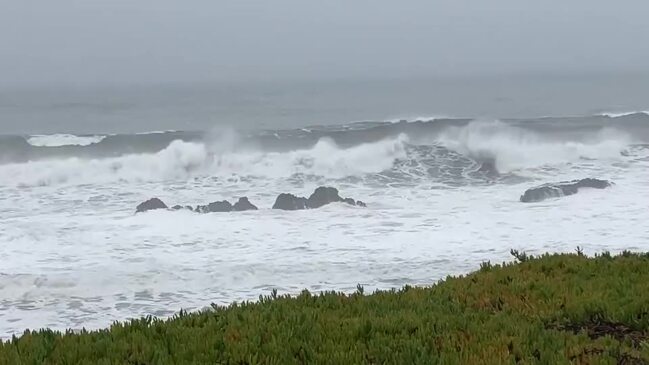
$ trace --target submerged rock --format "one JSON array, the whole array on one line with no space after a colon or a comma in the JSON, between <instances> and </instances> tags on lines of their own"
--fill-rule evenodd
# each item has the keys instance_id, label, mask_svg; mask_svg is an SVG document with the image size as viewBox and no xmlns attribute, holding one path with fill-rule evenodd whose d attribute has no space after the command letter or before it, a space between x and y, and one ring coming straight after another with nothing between
<instances>
[{"instance_id":1,"label":"submerged rock","mask_svg":"<svg viewBox=\"0 0 649 365\"><path fill-rule=\"evenodd\" d=\"M173 210L187 210L194 211L194 209L190 206L186 206L176 205L171 208Z\"/></svg>"},{"instance_id":2,"label":"submerged rock","mask_svg":"<svg viewBox=\"0 0 649 365\"><path fill-rule=\"evenodd\" d=\"M166 209L168 208L166 204L164 202L157 198L152 198L140 204L136 207L136 213L146 212L147 211L161 209Z\"/></svg>"},{"instance_id":3,"label":"submerged rock","mask_svg":"<svg viewBox=\"0 0 649 365\"><path fill-rule=\"evenodd\" d=\"M332 187L318 187L310 197L308 198L307 203L308 208L314 209L319 208L325 205L336 202L346 202L355 205L354 200L350 198L348 199L344 199L339 196L338 190Z\"/></svg>"},{"instance_id":4,"label":"submerged rock","mask_svg":"<svg viewBox=\"0 0 649 365\"><path fill-rule=\"evenodd\" d=\"M303 197L298 197L292 194L283 193L278 196L272 208L272 209L289 210L300 210L307 209L307 199Z\"/></svg>"},{"instance_id":5,"label":"submerged rock","mask_svg":"<svg viewBox=\"0 0 649 365\"><path fill-rule=\"evenodd\" d=\"M496 161L492 159L488 159L484 161L483 160L480 167L477 171L482 173L489 177L496 177L500 176L500 174L498 170L496 165Z\"/></svg>"},{"instance_id":6,"label":"submerged rock","mask_svg":"<svg viewBox=\"0 0 649 365\"><path fill-rule=\"evenodd\" d=\"M611 186L610 181L588 178L584 179L552 184L546 184L533 188L529 189L521 196L520 201L523 202L538 202L546 199L572 195L577 194L580 188L590 188L603 189Z\"/></svg>"},{"instance_id":7,"label":"submerged rock","mask_svg":"<svg viewBox=\"0 0 649 365\"><path fill-rule=\"evenodd\" d=\"M318 187L308 199L303 197L298 197L292 194L280 194L277 198L275 203L272 209L291 210L316 209L331 203L342 202L355 206L366 207L365 203L361 202L357 202L351 198L344 198L340 197L338 190L332 187Z\"/></svg>"},{"instance_id":8,"label":"submerged rock","mask_svg":"<svg viewBox=\"0 0 649 365\"><path fill-rule=\"evenodd\" d=\"M243 211L254 210L258 210L258 208L249 201L247 197L241 197L243 198L239 198L238 202L234 204L233 208L231 209L234 211Z\"/></svg>"}]
</instances>

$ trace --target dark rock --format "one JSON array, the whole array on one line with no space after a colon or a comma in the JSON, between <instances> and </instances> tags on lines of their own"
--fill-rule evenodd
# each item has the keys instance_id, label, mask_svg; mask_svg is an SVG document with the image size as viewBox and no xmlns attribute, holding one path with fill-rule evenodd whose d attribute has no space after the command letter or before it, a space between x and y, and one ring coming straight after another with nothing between
<instances>
[{"instance_id":1,"label":"dark rock","mask_svg":"<svg viewBox=\"0 0 649 365\"><path fill-rule=\"evenodd\" d=\"M190 206L186 206L176 205L171 208L173 210L188 210L193 211L194 209Z\"/></svg>"},{"instance_id":2,"label":"dark rock","mask_svg":"<svg viewBox=\"0 0 649 365\"><path fill-rule=\"evenodd\" d=\"M308 199L307 203L307 207L312 209L319 208L325 205L336 202L341 202L345 200L339 196L338 190L332 187L318 187L314 192Z\"/></svg>"},{"instance_id":3,"label":"dark rock","mask_svg":"<svg viewBox=\"0 0 649 365\"><path fill-rule=\"evenodd\" d=\"M307 199L303 197L298 197L292 194L283 193L278 196L272 208L272 209L289 210L300 210L307 209Z\"/></svg>"},{"instance_id":4,"label":"dark rock","mask_svg":"<svg viewBox=\"0 0 649 365\"><path fill-rule=\"evenodd\" d=\"M611 186L610 181L589 178L552 184L546 184L533 188L527 190L520 199L521 202L538 202L546 199L572 195L576 194L580 188L590 188L603 189Z\"/></svg>"},{"instance_id":5,"label":"dark rock","mask_svg":"<svg viewBox=\"0 0 649 365\"><path fill-rule=\"evenodd\" d=\"M243 211L254 210L258 210L258 208L249 201L247 197L241 197L243 198L239 198L238 202L235 203L232 209L234 211Z\"/></svg>"},{"instance_id":6,"label":"dark rock","mask_svg":"<svg viewBox=\"0 0 649 365\"><path fill-rule=\"evenodd\" d=\"M354 199L350 198L346 198L342 200L344 201L343 202L348 204L351 205L357 205L357 203Z\"/></svg>"},{"instance_id":7,"label":"dark rock","mask_svg":"<svg viewBox=\"0 0 649 365\"><path fill-rule=\"evenodd\" d=\"M136 213L144 212L152 210L162 209L166 209L168 208L166 204L164 202L157 198L152 198L140 204L136 207Z\"/></svg>"},{"instance_id":8,"label":"dark rock","mask_svg":"<svg viewBox=\"0 0 649 365\"><path fill-rule=\"evenodd\" d=\"M366 203L363 202L359 200L359 201L356 202L356 205L360 207L365 207L363 208L367 207Z\"/></svg>"},{"instance_id":9,"label":"dark rock","mask_svg":"<svg viewBox=\"0 0 649 365\"><path fill-rule=\"evenodd\" d=\"M203 213L226 212L230 212L234 209L233 208L232 204L227 201L222 201L218 202L215 202L211 203L206 206L198 206L195 210L196 212Z\"/></svg>"}]
</instances>

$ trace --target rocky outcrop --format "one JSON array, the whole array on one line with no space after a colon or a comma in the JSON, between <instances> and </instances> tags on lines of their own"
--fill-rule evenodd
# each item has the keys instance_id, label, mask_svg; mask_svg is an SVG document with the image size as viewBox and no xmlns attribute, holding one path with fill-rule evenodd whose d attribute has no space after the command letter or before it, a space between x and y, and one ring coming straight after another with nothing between
<instances>
[{"instance_id":1,"label":"rocky outcrop","mask_svg":"<svg viewBox=\"0 0 649 365\"><path fill-rule=\"evenodd\" d=\"M577 180L566 182L562 182L551 184L546 184L533 188L529 189L521 196L520 201L525 203L542 201L546 199L567 196L576 194L582 188L588 188L603 189L611 186L612 185L609 181L589 178Z\"/></svg>"},{"instance_id":2,"label":"rocky outcrop","mask_svg":"<svg viewBox=\"0 0 649 365\"><path fill-rule=\"evenodd\" d=\"M338 190L332 187L318 187L308 199L303 197L298 197L292 194L279 194L272 209L291 210L316 209L328 204L338 202L343 202L352 205L366 207L366 204L358 200L358 202L351 198L344 198L340 197Z\"/></svg>"},{"instance_id":3,"label":"rocky outcrop","mask_svg":"<svg viewBox=\"0 0 649 365\"><path fill-rule=\"evenodd\" d=\"M140 204L136 207L136 213L146 212L147 211L161 209L166 209L168 208L166 204L161 200L157 198L152 198Z\"/></svg>"},{"instance_id":4,"label":"rocky outcrop","mask_svg":"<svg viewBox=\"0 0 649 365\"><path fill-rule=\"evenodd\" d=\"M258 208L249 201L247 197L242 197L235 203L232 209L234 211L241 211L258 210Z\"/></svg>"},{"instance_id":5,"label":"rocky outcrop","mask_svg":"<svg viewBox=\"0 0 649 365\"><path fill-rule=\"evenodd\" d=\"M323 186L318 188L307 198L285 193L278 196L272 208L282 210L293 210L316 209L328 204L340 202L355 206L366 207L365 203L361 201L357 201L351 198L342 198L336 188ZM233 205L227 201L223 201L213 202L207 205L200 205L195 207L178 205L173 206L170 210L188 210L199 213L208 213L259 210L256 206L251 203L247 197L242 197ZM143 212L156 209L169 209L166 204L159 199L153 198L137 206L137 212Z\"/></svg>"}]
</instances>

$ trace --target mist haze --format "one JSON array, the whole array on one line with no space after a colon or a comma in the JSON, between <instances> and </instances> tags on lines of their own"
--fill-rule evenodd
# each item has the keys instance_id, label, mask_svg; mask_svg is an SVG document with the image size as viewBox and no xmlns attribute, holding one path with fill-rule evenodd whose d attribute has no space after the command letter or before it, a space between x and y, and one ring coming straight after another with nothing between
<instances>
[{"instance_id":1,"label":"mist haze","mask_svg":"<svg viewBox=\"0 0 649 365\"><path fill-rule=\"evenodd\" d=\"M164 0L119 1L98 0L26 1L1 0L0 22L0 88L50 85L145 84L188 82L378 78L465 77L506 74L545 73L571 74L580 73L647 73L649 22L649 2L637 0L616 2L597 0L550 1L542 2L507 0L491 1L410 1L403 3L383 0L341 1L198 1L186 2Z\"/></svg>"}]
</instances>

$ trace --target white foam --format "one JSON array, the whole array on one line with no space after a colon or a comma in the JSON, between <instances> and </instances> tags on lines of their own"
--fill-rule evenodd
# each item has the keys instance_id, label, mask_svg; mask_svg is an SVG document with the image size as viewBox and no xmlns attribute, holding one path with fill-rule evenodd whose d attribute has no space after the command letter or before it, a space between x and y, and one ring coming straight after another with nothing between
<instances>
[{"instance_id":1,"label":"white foam","mask_svg":"<svg viewBox=\"0 0 649 365\"><path fill-rule=\"evenodd\" d=\"M41 147L49 147L72 146L87 146L101 142L106 136L102 135L84 136L80 136L68 134L54 134L50 135L36 135L30 136L27 140L28 143L34 146Z\"/></svg>"},{"instance_id":2,"label":"white foam","mask_svg":"<svg viewBox=\"0 0 649 365\"><path fill-rule=\"evenodd\" d=\"M399 123L404 121L407 122L415 122L419 121L424 122L431 122L436 120L445 119L458 119L457 117L453 117L446 115L436 115L434 116L411 116L401 117L389 118L387 121L394 124Z\"/></svg>"},{"instance_id":3,"label":"white foam","mask_svg":"<svg viewBox=\"0 0 649 365\"><path fill-rule=\"evenodd\" d=\"M605 129L581 142L573 141L550 140L531 131L515 127L499 121L473 121L466 126L450 128L439 136L439 141L448 147L478 160L494 160L499 171L506 172L523 169L578 161L585 158L594 159L619 159L623 150L627 147L631 139L628 135L613 129Z\"/></svg>"}]
</instances>

